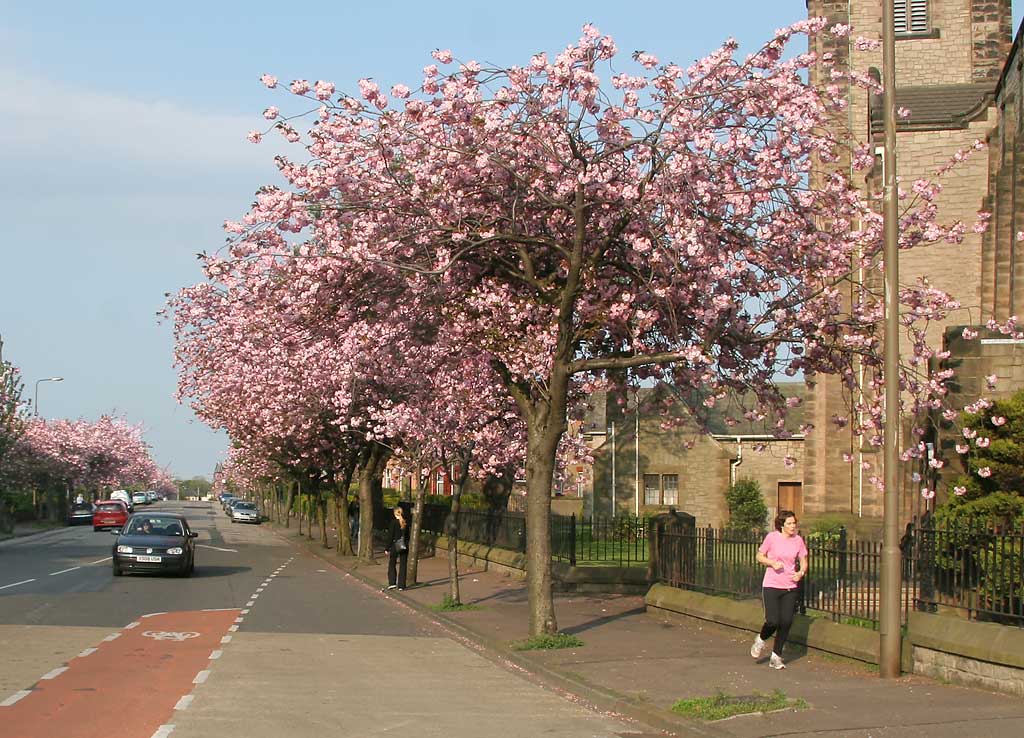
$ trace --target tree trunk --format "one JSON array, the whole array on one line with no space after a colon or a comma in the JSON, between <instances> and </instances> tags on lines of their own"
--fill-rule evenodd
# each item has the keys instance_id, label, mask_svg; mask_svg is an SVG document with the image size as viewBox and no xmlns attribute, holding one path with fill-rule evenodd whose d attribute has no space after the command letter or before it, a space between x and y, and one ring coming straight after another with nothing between
<instances>
[{"instance_id":1,"label":"tree trunk","mask_svg":"<svg viewBox=\"0 0 1024 738\"><path fill-rule=\"evenodd\" d=\"M298 532L299 536L303 536L303 496L301 480L296 481L297 492Z\"/></svg>"},{"instance_id":2,"label":"tree trunk","mask_svg":"<svg viewBox=\"0 0 1024 738\"><path fill-rule=\"evenodd\" d=\"M422 527L422 518L424 510L426 487L422 479L415 493L410 536L410 548L408 556L407 575L407 582L411 585L418 583L418 564L420 545L420 539Z\"/></svg>"},{"instance_id":3,"label":"tree trunk","mask_svg":"<svg viewBox=\"0 0 1024 738\"><path fill-rule=\"evenodd\" d=\"M527 539L527 583L530 615L529 628L530 635L553 634L558 630L553 601L553 581L551 565L551 543L550 539L551 513L551 492L557 444L560 436L549 427L542 430L530 429L526 467L527 493L527 512L526 517Z\"/></svg>"},{"instance_id":4,"label":"tree trunk","mask_svg":"<svg viewBox=\"0 0 1024 738\"><path fill-rule=\"evenodd\" d=\"M355 554L351 533L351 523L348 510L350 486L354 470L353 465L346 465L342 484L336 487L336 510L338 517L338 542L337 555L351 556Z\"/></svg>"},{"instance_id":5,"label":"tree trunk","mask_svg":"<svg viewBox=\"0 0 1024 738\"><path fill-rule=\"evenodd\" d=\"M321 530L321 543L323 548L329 548L328 533L327 498L322 489L318 492L318 508Z\"/></svg>"},{"instance_id":6,"label":"tree trunk","mask_svg":"<svg viewBox=\"0 0 1024 738\"><path fill-rule=\"evenodd\" d=\"M360 506L360 529L358 559L360 563L375 563L373 552L373 519L374 515L373 494L373 485L381 476L387 457L386 448L376 443L370 443L361 454L358 474Z\"/></svg>"},{"instance_id":7,"label":"tree trunk","mask_svg":"<svg viewBox=\"0 0 1024 738\"><path fill-rule=\"evenodd\" d=\"M290 528L290 522L291 512L295 502L295 493L298 482L297 480L287 487L287 498L285 502L284 515L286 528Z\"/></svg>"},{"instance_id":8,"label":"tree trunk","mask_svg":"<svg viewBox=\"0 0 1024 738\"><path fill-rule=\"evenodd\" d=\"M458 480L453 492L451 509L447 525L448 551L449 588L451 602L456 605L461 604L459 585L458 554L458 530L461 496L467 479L472 449L470 448L460 455L460 464Z\"/></svg>"}]
</instances>

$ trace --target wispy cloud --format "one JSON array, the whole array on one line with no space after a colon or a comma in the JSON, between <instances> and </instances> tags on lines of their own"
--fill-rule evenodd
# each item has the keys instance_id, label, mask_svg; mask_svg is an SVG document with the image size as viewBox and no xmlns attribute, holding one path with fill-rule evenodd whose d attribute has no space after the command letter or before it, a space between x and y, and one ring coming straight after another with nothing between
<instances>
[{"instance_id":1,"label":"wispy cloud","mask_svg":"<svg viewBox=\"0 0 1024 738\"><path fill-rule=\"evenodd\" d=\"M263 121L256 115L250 117L199 112L174 102L135 98L98 89L86 89L23 74L11 67L0 67L0 152L4 160L43 163L58 161L65 164L115 161L128 168L157 166L176 171L258 167L273 154L266 148L252 145L244 139L247 131Z\"/></svg>"}]
</instances>

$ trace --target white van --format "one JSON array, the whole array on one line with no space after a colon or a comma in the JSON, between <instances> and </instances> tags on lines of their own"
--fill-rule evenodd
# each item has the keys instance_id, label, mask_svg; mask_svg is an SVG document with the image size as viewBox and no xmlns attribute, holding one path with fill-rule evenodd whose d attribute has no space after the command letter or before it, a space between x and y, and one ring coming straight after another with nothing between
<instances>
[{"instance_id":1,"label":"white van","mask_svg":"<svg viewBox=\"0 0 1024 738\"><path fill-rule=\"evenodd\" d=\"M134 512L134 507L131 494L125 490L116 490L110 493L110 500L119 500L125 503L129 513Z\"/></svg>"}]
</instances>

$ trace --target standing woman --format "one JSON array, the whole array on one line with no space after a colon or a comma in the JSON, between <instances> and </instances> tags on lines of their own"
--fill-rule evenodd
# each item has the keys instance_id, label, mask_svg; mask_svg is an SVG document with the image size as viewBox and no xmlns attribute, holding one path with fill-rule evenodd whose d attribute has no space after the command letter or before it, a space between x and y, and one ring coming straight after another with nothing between
<instances>
[{"instance_id":1,"label":"standing woman","mask_svg":"<svg viewBox=\"0 0 1024 738\"><path fill-rule=\"evenodd\" d=\"M389 544L388 551L389 555L388 568L388 590L397 588L403 591L406 587L407 566L410 532L409 519L403 507L400 503L393 510L393 518L390 522L388 538Z\"/></svg>"},{"instance_id":2,"label":"standing woman","mask_svg":"<svg viewBox=\"0 0 1024 738\"><path fill-rule=\"evenodd\" d=\"M795 614L798 586L807 571L808 552L802 537L797 534L797 519L792 511L780 510L774 521L775 530L767 534L757 553L756 560L766 568L763 580L762 595L765 614L765 621L750 650L751 656L758 660L762 655L768 638L776 634L768 666L774 669L785 669L785 664L781 657Z\"/></svg>"}]
</instances>

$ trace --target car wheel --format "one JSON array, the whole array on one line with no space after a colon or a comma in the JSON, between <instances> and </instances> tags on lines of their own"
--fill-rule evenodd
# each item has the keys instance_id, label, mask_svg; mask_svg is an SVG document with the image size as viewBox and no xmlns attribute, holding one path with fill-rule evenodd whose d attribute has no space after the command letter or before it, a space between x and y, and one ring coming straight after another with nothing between
<instances>
[{"instance_id":1,"label":"car wheel","mask_svg":"<svg viewBox=\"0 0 1024 738\"><path fill-rule=\"evenodd\" d=\"M101 527L93 526L93 528L94 532L98 532L101 531Z\"/></svg>"},{"instance_id":2,"label":"car wheel","mask_svg":"<svg viewBox=\"0 0 1024 738\"><path fill-rule=\"evenodd\" d=\"M112 572L113 576L117 577L122 576L123 572L119 566L115 561L112 566Z\"/></svg>"}]
</instances>

